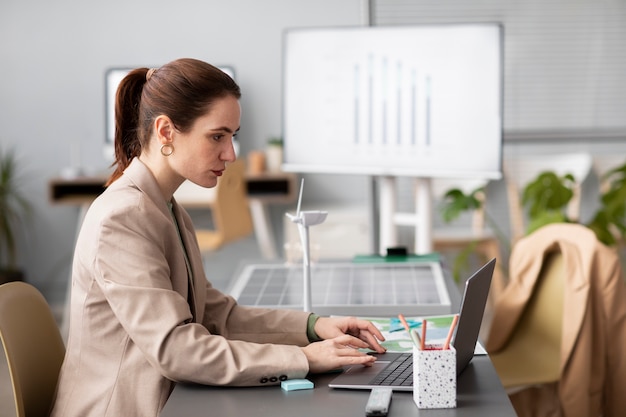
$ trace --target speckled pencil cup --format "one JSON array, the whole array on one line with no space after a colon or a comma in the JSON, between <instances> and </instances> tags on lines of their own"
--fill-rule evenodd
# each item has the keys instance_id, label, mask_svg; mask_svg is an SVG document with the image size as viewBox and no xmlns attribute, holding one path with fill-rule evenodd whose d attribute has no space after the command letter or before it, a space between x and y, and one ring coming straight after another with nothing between
<instances>
[{"instance_id":1,"label":"speckled pencil cup","mask_svg":"<svg viewBox=\"0 0 626 417\"><path fill-rule=\"evenodd\" d=\"M414 401L418 408L423 409L431 409L452 408L456 408L456 350L452 347L446 350L438 349L429 349L421 350L415 347L413 349L413 365L414 369L413 378L413 395Z\"/></svg>"}]
</instances>

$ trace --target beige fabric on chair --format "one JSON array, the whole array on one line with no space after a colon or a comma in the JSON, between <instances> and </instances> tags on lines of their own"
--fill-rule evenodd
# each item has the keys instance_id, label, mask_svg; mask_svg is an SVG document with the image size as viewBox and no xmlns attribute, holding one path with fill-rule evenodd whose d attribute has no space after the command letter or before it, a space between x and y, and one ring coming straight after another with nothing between
<instances>
[{"instance_id":1,"label":"beige fabric on chair","mask_svg":"<svg viewBox=\"0 0 626 417\"><path fill-rule=\"evenodd\" d=\"M486 347L504 384L509 384L512 369L499 369L500 365L507 366L507 362L497 360L507 355L506 350L515 345L515 334L526 319L525 315L543 284L538 284L543 276L553 272L546 272L547 258L555 252L561 253L563 262L563 308L559 355L552 359L558 361L558 382L545 383L554 377L531 379L528 374L518 381L525 389L510 396L519 416L613 417L623 416L626 409L626 396L623 391L626 384L626 287L619 259L615 250L600 243L590 229L578 224L549 224L522 239L514 246L510 260L510 282L495 305L493 320ZM544 351L548 342L548 338L539 336L531 340L534 344L524 349L517 349L519 365L538 360L534 355L551 354ZM544 312L535 317L546 322L559 312ZM508 385L508 389L521 388Z\"/></svg>"},{"instance_id":2,"label":"beige fabric on chair","mask_svg":"<svg viewBox=\"0 0 626 417\"><path fill-rule=\"evenodd\" d=\"M217 186L213 189L205 189L187 181L175 194L174 196L179 203L187 208L208 208L211 212L214 229L196 229L196 234L201 252L208 252L215 251L223 245L250 235L254 232L252 219L247 198L244 161L239 159L232 163L228 164L223 176L219 178Z\"/></svg>"},{"instance_id":3,"label":"beige fabric on chair","mask_svg":"<svg viewBox=\"0 0 626 417\"><path fill-rule=\"evenodd\" d=\"M560 355L563 319L563 306L565 273L562 255L560 251L547 254L535 288L516 327L515 331L508 341L505 348L490 355L492 361L499 374L503 386L511 391L516 391L535 384L555 382L560 379Z\"/></svg>"},{"instance_id":4,"label":"beige fabric on chair","mask_svg":"<svg viewBox=\"0 0 626 417\"><path fill-rule=\"evenodd\" d=\"M17 417L48 417L56 386L59 372L65 353L65 348L60 332L48 305L41 293L32 285L22 282L11 282L0 286L0 336L3 343L13 387Z\"/></svg>"}]
</instances>

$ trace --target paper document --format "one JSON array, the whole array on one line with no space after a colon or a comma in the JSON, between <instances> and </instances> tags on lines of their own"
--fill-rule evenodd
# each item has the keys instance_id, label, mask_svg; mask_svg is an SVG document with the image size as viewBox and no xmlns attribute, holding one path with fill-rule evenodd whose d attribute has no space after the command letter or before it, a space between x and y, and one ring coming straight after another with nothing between
<instances>
[{"instance_id":1,"label":"paper document","mask_svg":"<svg viewBox=\"0 0 626 417\"><path fill-rule=\"evenodd\" d=\"M380 318L364 317L363 319L370 321L379 329L385 338L381 345L391 352L404 352L412 350L413 343L409 335L398 318ZM431 344L442 344L444 343L454 316L454 314L446 315L422 317L405 317L410 328L420 330L424 317L427 321L427 334L426 343ZM475 355L483 355L488 354L480 342L476 342Z\"/></svg>"}]
</instances>

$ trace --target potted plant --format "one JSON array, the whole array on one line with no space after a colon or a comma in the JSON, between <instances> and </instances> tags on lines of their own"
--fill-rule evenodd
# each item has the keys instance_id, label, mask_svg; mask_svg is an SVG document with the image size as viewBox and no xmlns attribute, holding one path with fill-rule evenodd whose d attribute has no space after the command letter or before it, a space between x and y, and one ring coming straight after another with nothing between
<instances>
[{"instance_id":1,"label":"potted plant","mask_svg":"<svg viewBox=\"0 0 626 417\"><path fill-rule=\"evenodd\" d=\"M526 235L550 223L567 222L573 222L567 217L566 210L567 206L574 195L575 179L572 174L567 174L561 177L550 171L539 173L536 179L527 184L523 191L522 198L522 204L528 211L529 222L526 231Z\"/></svg>"},{"instance_id":2,"label":"potted plant","mask_svg":"<svg viewBox=\"0 0 626 417\"><path fill-rule=\"evenodd\" d=\"M527 210L529 223L524 233L529 234L547 224L559 222L572 222L577 221L568 217L566 213L566 208L574 194L575 178L570 174L559 176L549 170L541 173L532 181L525 186L522 196L522 204ZM606 173L602 179L609 180L609 188L601 193L599 207L588 223L581 223L593 230L599 240L608 246L615 246L626 241L626 163ZM464 194L461 190L453 189L446 194L442 210L444 221L449 222L460 216L463 212L481 207L482 201L476 197L476 193L481 192L480 188L469 194ZM470 246L458 256L455 262L455 274L467 262L467 258L474 248ZM497 234L501 241L505 242L501 234ZM490 227L497 229L492 221Z\"/></svg>"},{"instance_id":3,"label":"potted plant","mask_svg":"<svg viewBox=\"0 0 626 417\"><path fill-rule=\"evenodd\" d=\"M31 212L32 208L29 202L22 194L20 190L20 184L21 178L18 169L18 160L13 149L4 150L0 148L0 284L11 281L23 280L24 275L22 270L17 265L17 244L16 239L18 232Z\"/></svg>"},{"instance_id":4,"label":"potted plant","mask_svg":"<svg viewBox=\"0 0 626 417\"><path fill-rule=\"evenodd\" d=\"M443 197L440 205L441 215L445 223L450 223L460 217L462 213L477 210L484 210L485 220L496 237L501 244L501 249L508 253L510 249L506 238L489 212L485 209L484 204L485 186L482 186L466 193L459 188L453 188L447 191ZM466 269L469 264L469 258L475 252L478 242L473 242L459 252L455 258L452 267L452 276L456 282L460 282L462 272ZM498 267L506 272L506 265Z\"/></svg>"},{"instance_id":5,"label":"potted plant","mask_svg":"<svg viewBox=\"0 0 626 417\"><path fill-rule=\"evenodd\" d=\"M283 160L283 141L281 137L272 137L267 140L266 155L266 164L268 171L273 172L280 172Z\"/></svg>"},{"instance_id":6,"label":"potted plant","mask_svg":"<svg viewBox=\"0 0 626 417\"><path fill-rule=\"evenodd\" d=\"M559 177L551 172L544 172L536 180L527 185L524 191L523 204L529 208L529 225L526 231L527 235L541 227L550 223L561 222L575 222L576 220L568 218L565 212L565 208L573 196L574 178L570 175ZM615 246L626 238L626 163L611 170L604 175L603 179L609 179L609 189L600 193L599 207L588 223L581 223L593 230L599 241L609 246Z\"/></svg>"}]
</instances>

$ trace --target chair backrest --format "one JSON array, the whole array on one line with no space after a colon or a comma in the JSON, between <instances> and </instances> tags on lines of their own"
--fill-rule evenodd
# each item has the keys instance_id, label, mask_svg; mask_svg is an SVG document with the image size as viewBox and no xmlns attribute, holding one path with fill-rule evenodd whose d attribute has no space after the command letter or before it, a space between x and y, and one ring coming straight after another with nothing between
<instances>
[{"instance_id":1,"label":"chair backrest","mask_svg":"<svg viewBox=\"0 0 626 417\"><path fill-rule=\"evenodd\" d=\"M245 163L242 159L238 159L234 162L229 164L215 187L207 189L185 180L174 195L177 201L185 207L199 209L205 208L210 210L213 224L213 229L196 228L196 233L201 251L213 251L225 244L250 235L254 232L254 227L247 197L245 170Z\"/></svg>"},{"instance_id":2,"label":"chair backrest","mask_svg":"<svg viewBox=\"0 0 626 417\"><path fill-rule=\"evenodd\" d=\"M621 388L626 384L626 363L623 359L626 346L626 288L618 251L601 243L592 230L585 226L573 223L552 223L539 228L516 243L510 258L510 282L494 307L493 318L485 346L499 375L510 373L511 369L499 369L498 355L502 359L514 343L514 334L518 332L527 314L539 304L545 308L537 310L532 328L541 330L541 334L529 339L526 348L519 348L507 363L521 370L521 374L528 373L527 367L537 367L538 374L543 373L542 364L546 367L558 366L558 382L543 384L528 379L517 381L532 385L532 390L523 390L510 397L519 415L535 415L538 410L561 410L558 414L566 416L621 415L626 408L626 399ZM550 345L559 346L559 354L543 352ZM562 268L553 254L556 250L562 257ZM551 320L558 318L551 326Z\"/></svg>"},{"instance_id":3,"label":"chair backrest","mask_svg":"<svg viewBox=\"0 0 626 417\"><path fill-rule=\"evenodd\" d=\"M218 181L215 204L213 211L214 220L216 228L222 236L224 244L250 235L253 231L253 225L247 196L245 174L245 164L242 159L238 159L233 163L229 164L223 175Z\"/></svg>"},{"instance_id":4,"label":"chair backrest","mask_svg":"<svg viewBox=\"0 0 626 417\"><path fill-rule=\"evenodd\" d=\"M534 291L523 312L515 329L507 343L505 348L495 353L491 352L490 357L505 389L559 381L560 375L561 351L561 340L563 321L565 274L562 253L555 251L548 255L545 259Z\"/></svg>"},{"instance_id":5,"label":"chair backrest","mask_svg":"<svg viewBox=\"0 0 626 417\"><path fill-rule=\"evenodd\" d=\"M578 220L580 212L581 184L588 176L592 168L592 158L590 154L582 152L580 153L538 154L509 157L504 158L503 169L507 187L511 233L513 243L525 235L525 224L523 207L521 205L521 194L526 186L544 172L553 172L560 177L570 174L575 178L574 194L567 208L567 216L574 221Z\"/></svg>"},{"instance_id":6,"label":"chair backrest","mask_svg":"<svg viewBox=\"0 0 626 417\"><path fill-rule=\"evenodd\" d=\"M17 417L43 417L49 415L56 388L59 372L64 358L65 348L58 326L43 295L32 285L22 282L10 282L0 286L0 335L6 356L14 394Z\"/></svg>"}]
</instances>

